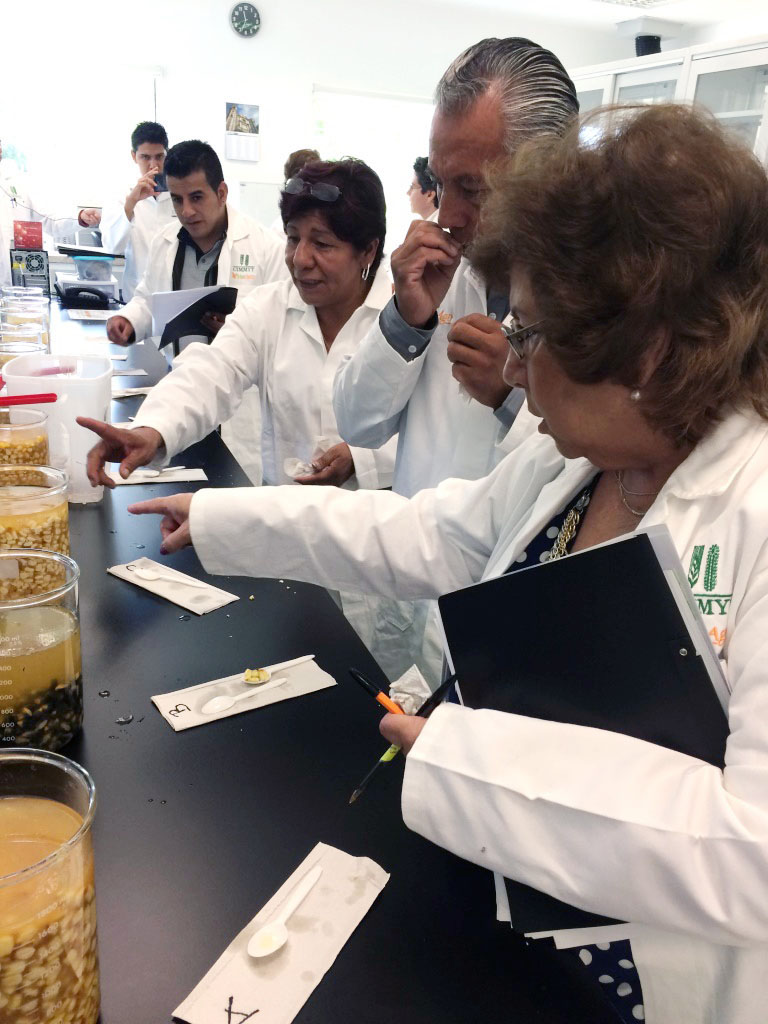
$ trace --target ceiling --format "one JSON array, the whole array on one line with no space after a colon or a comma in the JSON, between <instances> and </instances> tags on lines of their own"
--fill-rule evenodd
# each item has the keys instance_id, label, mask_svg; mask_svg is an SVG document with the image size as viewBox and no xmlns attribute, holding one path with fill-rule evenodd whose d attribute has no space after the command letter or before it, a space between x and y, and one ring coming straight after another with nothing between
<instances>
[{"instance_id":1,"label":"ceiling","mask_svg":"<svg viewBox=\"0 0 768 1024\"><path fill-rule=\"evenodd\" d=\"M768 29L768 16L765 0L681 0L664 0L647 7L621 4L604 0L545 0L541 3L532 4L530 0L451 0L457 6L502 9L508 13L526 14L538 18L554 19L571 24L607 28L619 22L646 16L694 26L764 16Z\"/></svg>"}]
</instances>

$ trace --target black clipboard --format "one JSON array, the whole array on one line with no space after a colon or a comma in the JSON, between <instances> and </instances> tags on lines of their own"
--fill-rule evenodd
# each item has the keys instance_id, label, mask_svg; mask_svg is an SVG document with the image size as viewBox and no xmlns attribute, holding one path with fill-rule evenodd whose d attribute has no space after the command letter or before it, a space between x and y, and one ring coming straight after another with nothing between
<instances>
[{"instance_id":1,"label":"black clipboard","mask_svg":"<svg viewBox=\"0 0 768 1024\"><path fill-rule=\"evenodd\" d=\"M722 767L728 733L727 687L666 527L660 526L560 559L520 570L441 597L439 605L451 666L458 676L461 697L467 706L489 708L547 720L610 730L664 746ZM573 907L519 883L506 880L513 928L525 933L617 923Z\"/></svg>"},{"instance_id":2,"label":"black clipboard","mask_svg":"<svg viewBox=\"0 0 768 1024\"><path fill-rule=\"evenodd\" d=\"M178 342L181 338L193 335L206 335L210 338L214 335L202 325L201 318L206 313L214 313L224 316L229 315L235 308L237 297L237 289L230 286L222 286L198 299L167 322L162 333L159 348Z\"/></svg>"}]
</instances>

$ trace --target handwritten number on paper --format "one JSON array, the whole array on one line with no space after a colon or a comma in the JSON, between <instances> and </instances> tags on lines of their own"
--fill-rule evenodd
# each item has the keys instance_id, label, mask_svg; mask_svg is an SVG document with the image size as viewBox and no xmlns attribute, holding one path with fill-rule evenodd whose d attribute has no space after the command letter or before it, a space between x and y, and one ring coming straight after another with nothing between
<instances>
[{"instance_id":1,"label":"handwritten number on paper","mask_svg":"<svg viewBox=\"0 0 768 1024\"><path fill-rule=\"evenodd\" d=\"M240 1011L233 1010L233 997L230 995L227 1007L225 1009L227 1016L227 1024L244 1024L258 1013L259 1009L247 1013ZM236 1016L240 1020L235 1020Z\"/></svg>"},{"instance_id":2,"label":"handwritten number on paper","mask_svg":"<svg viewBox=\"0 0 768 1024\"><path fill-rule=\"evenodd\" d=\"M185 704L177 704L174 708L170 709L168 713L170 716L175 717L186 711L192 710Z\"/></svg>"}]
</instances>

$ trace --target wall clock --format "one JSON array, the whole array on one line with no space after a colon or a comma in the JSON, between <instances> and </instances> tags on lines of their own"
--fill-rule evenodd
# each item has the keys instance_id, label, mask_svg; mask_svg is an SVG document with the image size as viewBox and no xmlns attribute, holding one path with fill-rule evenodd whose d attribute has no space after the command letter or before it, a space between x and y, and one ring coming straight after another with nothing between
<instances>
[{"instance_id":1,"label":"wall clock","mask_svg":"<svg viewBox=\"0 0 768 1024\"><path fill-rule=\"evenodd\" d=\"M260 15L258 10L253 4L246 2L240 2L233 7L230 13L230 23L235 32L240 36L244 38L249 38L255 35L258 31L260 27Z\"/></svg>"}]
</instances>

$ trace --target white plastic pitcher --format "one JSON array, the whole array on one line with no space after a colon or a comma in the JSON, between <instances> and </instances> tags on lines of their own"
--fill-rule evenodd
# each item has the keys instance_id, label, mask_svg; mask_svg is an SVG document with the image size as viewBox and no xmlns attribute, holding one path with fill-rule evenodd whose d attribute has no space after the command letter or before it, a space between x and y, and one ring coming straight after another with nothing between
<instances>
[{"instance_id":1,"label":"white plastic pitcher","mask_svg":"<svg viewBox=\"0 0 768 1024\"><path fill-rule=\"evenodd\" d=\"M103 487L93 488L87 479L86 466L87 453L98 440L95 434L76 423L76 416L87 416L102 420L107 420L111 396L112 363L108 358L89 355L55 355L36 353L16 357L5 364L2 371L9 395L53 392L59 396L55 403L28 406L48 414L50 460L53 467L66 470L69 476L68 498L70 502L84 503L99 501L103 495Z\"/></svg>"}]
</instances>

